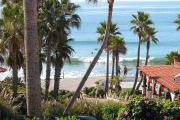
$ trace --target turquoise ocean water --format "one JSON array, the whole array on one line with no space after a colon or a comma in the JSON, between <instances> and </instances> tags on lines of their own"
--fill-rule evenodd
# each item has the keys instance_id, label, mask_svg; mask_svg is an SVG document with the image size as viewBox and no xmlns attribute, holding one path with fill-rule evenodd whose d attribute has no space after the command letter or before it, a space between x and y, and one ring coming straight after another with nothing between
<instances>
[{"instance_id":1,"label":"turquoise ocean water","mask_svg":"<svg viewBox=\"0 0 180 120\"><path fill-rule=\"evenodd\" d=\"M158 32L156 37L159 39L158 45L151 44L150 55L150 64L163 64L163 57L168 53L172 51L180 51L180 30L178 33L176 30L176 24L173 23L176 18L178 13L180 13L180 2L115 2L113 14L113 22L118 24L120 31L126 42L126 45L128 49L127 54L123 56L120 56L120 62L122 69L125 65L130 68L135 68L136 64L137 44L138 39L136 35L133 34L130 30L131 26L130 21L132 18L132 14L136 14L138 10L139 11L144 11L150 13L151 17L154 22ZM82 77L87 69L90 63L95 55L101 44L96 42L96 38L99 36L96 33L96 28L98 27L100 22L104 21L107 17L107 3L100 3L95 5L84 3L77 3L82 7L78 12L82 20L81 28L78 30L72 30L71 38L72 36L75 40L69 44L75 49L75 53L73 55L71 64L65 64L63 71L66 78L78 77ZM100 76L105 75L106 65L106 57L104 52L91 74L91 76ZM141 64L144 64L146 49L145 45L142 45L141 50ZM6 76L11 74L7 72L0 75L1 79ZM133 76L136 70L131 70L128 74ZM46 77L45 76L45 67L43 70L42 78ZM52 71L51 75L52 79L54 71ZM22 73L20 70L20 76Z\"/></svg>"}]
</instances>

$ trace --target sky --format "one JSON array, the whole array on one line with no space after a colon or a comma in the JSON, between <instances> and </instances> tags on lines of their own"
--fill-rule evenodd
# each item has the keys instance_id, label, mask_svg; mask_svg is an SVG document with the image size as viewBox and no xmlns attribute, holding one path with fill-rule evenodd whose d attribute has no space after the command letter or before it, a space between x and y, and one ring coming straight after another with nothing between
<instances>
[{"instance_id":1,"label":"sky","mask_svg":"<svg viewBox=\"0 0 180 120\"><path fill-rule=\"evenodd\" d=\"M131 1L141 1L145 2L156 1L156 2L161 1L180 1L180 0L115 0L115 2L120 1L124 2ZM70 0L73 2L83 2L87 0L85 0ZM106 2L108 0L100 0L98 1Z\"/></svg>"}]
</instances>

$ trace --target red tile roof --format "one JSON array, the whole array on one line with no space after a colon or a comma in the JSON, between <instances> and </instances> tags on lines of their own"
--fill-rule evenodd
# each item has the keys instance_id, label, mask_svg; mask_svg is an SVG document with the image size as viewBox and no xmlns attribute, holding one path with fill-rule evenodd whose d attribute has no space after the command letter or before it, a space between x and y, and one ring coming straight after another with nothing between
<instances>
[{"instance_id":1,"label":"red tile roof","mask_svg":"<svg viewBox=\"0 0 180 120\"><path fill-rule=\"evenodd\" d=\"M5 72L7 70L4 68L0 67L0 72Z\"/></svg>"},{"instance_id":2,"label":"red tile roof","mask_svg":"<svg viewBox=\"0 0 180 120\"><path fill-rule=\"evenodd\" d=\"M180 82L176 82L174 79L176 75L180 74L180 69L173 66L140 66L139 69L141 71L147 75L147 76L152 77L158 77L156 78L157 82L158 82L164 86L170 89L170 90L175 92L176 91L180 91Z\"/></svg>"}]
</instances>

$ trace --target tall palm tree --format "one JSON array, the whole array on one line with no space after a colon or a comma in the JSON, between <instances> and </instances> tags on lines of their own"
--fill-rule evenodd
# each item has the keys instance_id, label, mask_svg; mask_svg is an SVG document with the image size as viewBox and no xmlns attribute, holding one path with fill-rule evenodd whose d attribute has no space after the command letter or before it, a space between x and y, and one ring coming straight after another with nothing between
<instances>
[{"instance_id":1,"label":"tall palm tree","mask_svg":"<svg viewBox=\"0 0 180 120\"><path fill-rule=\"evenodd\" d=\"M68 49L62 48L63 46L62 42L63 43L69 42L68 41L67 37L69 33L70 35L71 29L69 28L73 27L74 28L78 28L80 27L80 23L81 19L80 19L79 15L76 14L77 9L78 11L79 6L72 3L68 0L63 0L59 1L61 2L55 1L59 3L60 11L62 13L58 15L59 19L57 19L56 24L57 24L55 30L56 41L56 45L54 51L55 49L55 59L56 59L54 80L55 80L54 85L54 96L56 99L58 92L59 88L59 84L61 72L61 70L63 66L63 59L66 59L68 54ZM67 55L64 54L62 50L67 50ZM70 49L71 47L66 45L66 47Z\"/></svg>"},{"instance_id":2,"label":"tall palm tree","mask_svg":"<svg viewBox=\"0 0 180 120\"><path fill-rule=\"evenodd\" d=\"M68 44L69 41L71 41L71 39L67 39L65 38L65 40L61 40L58 45L55 51L55 58L54 62L55 70L54 81L55 79L54 85L54 89L53 93L55 94L53 94L55 98L58 96L59 85L60 81L61 71L63 67L65 60L68 60L70 63L70 57L74 51L74 49L70 46ZM65 37L67 36L63 36Z\"/></svg>"},{"instance_id":3,"label":"tall palm tree","mask_svg":"<svg viewBox=\"0 0 180 120\"><path fill-rule=\"evenodd\" d=\"M151 27L147 27L145 30L146 34L146 38L145 41L142 42L146 42L146 55L145 66L149 65L148 64L149 58L149 53L151 41L152 42L156 44L157 44L158 40L155 36L155 35L157 32L155 28ZM144 79L141 79L136 89L137 90L139 90L139 88L143 80Z\"/></svg>"},{"instance_id":4,"label":"tall palm tree","mask_svg":"<svg viewBox=\"0 0 180 120\"><path fill-rule=\"evenodd\" d=\"M53 51L56 51L57 46L59 46L58 44L64 40L64 36L67 37L66 33L70 33L70 27L79 28L80 26L80 18L76 13L76 12L79 8L79 6L72 3L68 0L59 0L61 1L55 0L45 0L42 5L42 9L39 10L40 12L39 18L40 16L41 31L42 35L45 35L43 41L44 41L44 45L43 45L46 52L47 57L46 78L46 83L45 96L45 100L46 98L47 100L50 81L51 62L51 61L50 57ZM55 72L56 75L55 80L59 79L57 78L60 78L60 73ZM57 84L57 82L54 83Z\"/></svg>"},{"instance_id":5,"label":"tall palm tree","mask_svg":"<svg viewBox=\"0 0 180 120\"><path fill-rule=\"evenodd\" d=\"M119 54L124 54L122 55L126 54L127 50L127 47L126 49L124 38L120 37L122 36L117 35L113 36L112 37L110 40L110 48L109 49L114 53L116 61L116 76L120 75L118 73L119 59Z\"/></svg>"},{"instance_id":6,"label":"tall palm tree","mask_svg":"<svg viewBox=\"0 0 180 120\"><path fill-rule=\"evenodd\" d=\"M150 27L148 26L153 24L153 22L149 19L150 15L144 12L138 12L138 14L136 15L131 15L133 16L133 20L131 20L131 24L134 26L131 27L131 31L132 29L133 33L138 34L138 39L139 37L138 44L137 59L136 72L134 84L132 89L131 94L133 94L136 87L137 82L139 73L138 66L139 68L140 58L140 47L141 43L145 38L145 28Z\"/></svg>"},{"instance_id":7,"label":"tall palm tree","mask_svg":"<svg viewBox=\"0 0 180 120\"><path fill-rule=\"evenodd\" d=\"M106 25L106 21L102 22L101 22L99 27L98 27L96 32L99 34L101 35L97 38L98 43L99 42L103 42L103 40L105 33ZM109 83L109 50L108 45L109 47L109 42L108 42L106 47L107 55L107 60L106 75L106 79L105 92L108 93ZM120 32L118 32L119 27L118 29L117 24L111 23L110 30L109 38L110 40L112 36L120 34Z\"/></svg>"},{"instance_id":8,"label":"tall palm tree","mask_svg":"<svg viewBox=\"0 0 180 120\"><path fill-rule=\"evenodd\" d=\"M25 38L24 36L25 44L26 63L26 91L27 109L27 115L32 117L36 116L37 117L41 116L41 87L40 80L39 57L39 44L37 28L37 0L33 0L29 1L30 0L25 0L23 1L24 7L24 28Z\"/></svg>"},{"instance_id":9,"label":"tall palm tree","mask_svg":"<svg viewBox=\"0 0 180 120\"><path fill-rule=\"evenodd\" d=\"M59 12L60 7L59 2L56 2L56 0L45 0L42 4L39 10L39 29L40 33L43 43L42 47L43 47L46 54L47 59L46 62L46 71L45 88L45 101L48 97L48 94L50 81L51 63L51 57L52 51L55 46L56 42L55 40L56 36L56 18L57 20L59 13L60 15L60 10Z\"/></svg>"},{"instance_id":10,"label":"tall palm tree","mask_svg":"<svg viewBox=\"0 0 180 120\"><path fill-rule=\"evenodd\" d=\"M104 35L103 43L101 47L91 63L85 74L82 79L82 80L79 85L77 89L72 98L65 109L64 114L68 114L71 108L77 97L78 96L79 96L81 90L89 76L94 67L103 51L107 44L108 39L110 30L110 27L112 19L112 15L114 0L107 0L108 4L108 16L106 26L105 37ZM97 2L97 0L88 0L91 2Z\"/></svg>"},{"instance_id":11,"label":"tall palm tree","mask_svg":"<svg viewBox=\"0 0 180 120\"><path fill-rule=\"evenodd\" d=\"M13 93L13 97L16 97L17 95L18 76L18 70L21 66L22 64L22 51L21 51L23 47L23 17L22 6L15 2L3 1L2 19L0 19L0 35L1 39L0 44L1 53L6 53L7 58L8 58L6 63L9 63L6 65L9 65L12 69L12 79L13 77L12 83Z\"/></svg>"},{"instance_id":12,"label":"tall palm tree","mask_svg":"<svg viewBox=\"0 0 180 120\"><path fill-rule=\"evenodd\" d=\"M68 45L68 41L72 39L68 39L68 35L70 34L71 30L71 28L80 28L81 19L80 18L78 14L76 14L76 13L79 8L79 6L75 4L70 2L70 0L61 0L60 3L60 5L61 9L60 9L62 13L59 20L57 20L57 24L61 25L57 28L57 46L55 47L55 51L56 59L54 80L55 80L54 85L54 97L56 98L58 94L59 86L61 71L61 70L63 66L64 60L69 58L70 57L72 52L73 52L73 49Z\"/></svg>"},{"instance_id":13,"label":"tall palm tree","mask_svg":"<svg viewBox=\"0 0 180 120\"><path fill-rule=\"evenodd\" d=\"M126 54L127 50L127 47L126 49L124 38L122 38L122 37L118 35L113 35L115 36L112 36L111 40L110 38L109 50L112 51L112 52L114 56L114 58L116 62L116 76L119 76L119 67L118 69L119 63L119 54ZM117 88L120 90L121 89L120 84L121 83L117 84ZM113 64L113 70L114 68L114 62Z\"/></svg>"},{"instance_id":14,"label":"tall palm tree","mask_svg":"<svg viewBox=\"0 0 180 120\"><path fill-rule=\"evenodd\" d=\"M157 32L155 28L151 27L147 27L145 31L147 35L147 39L145 39L146 44L147 42L146 47L147 51L146 55L146 59L145 64L146 66L148 64L149 56L150 45L151 43L152 42L156 44L157 44L158 40L155 36L155 35Z\"/></svg>"}]
</instances>

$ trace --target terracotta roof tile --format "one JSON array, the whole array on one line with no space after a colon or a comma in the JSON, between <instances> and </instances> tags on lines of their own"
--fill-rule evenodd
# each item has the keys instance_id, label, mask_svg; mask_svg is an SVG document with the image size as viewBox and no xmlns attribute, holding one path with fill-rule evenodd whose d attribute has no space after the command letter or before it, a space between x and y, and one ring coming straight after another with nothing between
<instances>
[{"instance_id":1,"label":"terracotta roof tile","mask_svg":"<svg viewBox=\"0 0 180 120\"><path fill-rule=\"evenodd\" d=\"M156 78L157 82L158 82L168 88L173 91L179 91L180 89L180 82L176 82L174 79L176 75L180 74L180 69L173 66L140 66L139 69L140 70L146 74L147 76L151 77L158 76L158 78Z\"/></svg>"}]
</instances>

